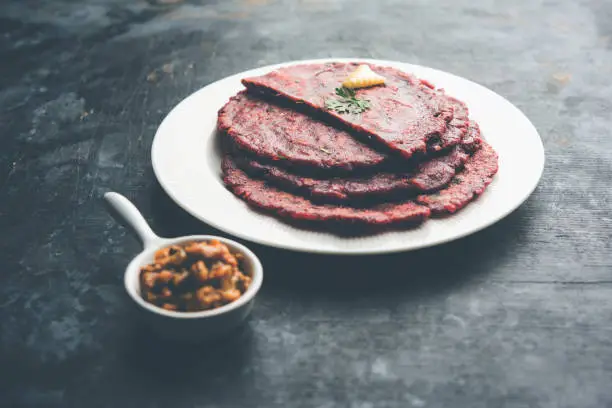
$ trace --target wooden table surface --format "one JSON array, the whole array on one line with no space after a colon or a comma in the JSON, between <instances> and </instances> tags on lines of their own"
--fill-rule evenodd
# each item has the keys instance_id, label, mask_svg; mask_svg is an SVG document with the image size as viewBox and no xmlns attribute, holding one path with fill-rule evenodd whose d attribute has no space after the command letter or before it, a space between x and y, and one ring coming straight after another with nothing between
<instances>
[{"instance_id":1,"label":"wooden table surface","mask_svg":"<svg viewBox=\"0 0 612 408\"><path fill-rule=\"evenodd\" d=\"M81 0L14 0L0 4L0 251L3 261L0 276L0 407L319 407L612 408L612 253L611 249L612 109L612 2L600 0L437 1L273 0ZM506 219L480 233L450 244L413 253L383 257L345 258L300 255L252 245L266 266L266 280L249 325L219 344L181 348L153 337L130 319L121 279L126 264L139 249L137 242L105 213L100 196L111 189L130 196L160 234L217 233L183 213L161 190L152 173L149 152L156 127L171 108L191 92L218 79L257 66L290 60L338 56L364 57L405 61L445 70L481 83L504 96L525 112L541 133L548 158L543 179L530 199Z\"/></svg>"}]
</instances>

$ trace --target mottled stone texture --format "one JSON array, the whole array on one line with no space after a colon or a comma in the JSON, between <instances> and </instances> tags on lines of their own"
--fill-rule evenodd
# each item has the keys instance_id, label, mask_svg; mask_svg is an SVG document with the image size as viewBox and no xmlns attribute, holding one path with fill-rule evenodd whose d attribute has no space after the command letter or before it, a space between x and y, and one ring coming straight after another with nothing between
<instances>
[{"instance_id":1,"label":"mottled stone texture","mask_svg":"<svg viewBox=\"0 0 612 408\"><path fill-rule=\"evenodd\" d=\"M132 0L13 0L0 4L0 254L0 407L292 407L334 407L604 408L612 406L612 253L611 249L612 109L612 2L601 0L520 0L516 1L426 0ZM151 171L149 151L156 127L172 106L198 87L248 68L288 60L333 56L358 56L405 61L440 68L480 82L514 102L532 119L544 139L548 159L542 183L531 198L507 219L479 234L449 245L405 255L359 259L304 256L258 247L268 275L251 323L233 337L213 346L177 349L151 337L124 314L129 304L122 287L122 272L139 245L105 214L99 195L112 188L131 197L161 233L215 232L184 214L162 193Z\"/></svg>"}]
</instances>

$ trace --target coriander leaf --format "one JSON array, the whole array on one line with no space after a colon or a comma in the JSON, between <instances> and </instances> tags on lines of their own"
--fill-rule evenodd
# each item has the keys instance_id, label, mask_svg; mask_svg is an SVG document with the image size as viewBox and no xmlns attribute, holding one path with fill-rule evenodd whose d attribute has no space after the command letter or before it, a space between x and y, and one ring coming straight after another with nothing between
<instances>
[{"instance_id":1,"label":"coriander leaf","mask_svg":"<svg viewBox=\"0 0 612 408\"><path fill-rule=\"evenodd\" d=\"M325 104L327 109L336 111L337 113L341 113L359 114L370 108L370 104L368 100L357 98L354 90L345 87L335 88L335 94L341 98L337 99L331 99L326 101Z\"/></svg>"}]
</instances>

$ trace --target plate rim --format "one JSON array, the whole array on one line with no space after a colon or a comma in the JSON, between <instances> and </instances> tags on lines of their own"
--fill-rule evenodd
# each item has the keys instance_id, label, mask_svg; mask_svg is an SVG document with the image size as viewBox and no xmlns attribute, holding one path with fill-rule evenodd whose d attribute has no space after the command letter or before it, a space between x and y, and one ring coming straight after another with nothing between
<instances>
[{"instance_id":1,"label":"plate rim","mask_svg":"<svg viewBox=\"0 0 612 408\"><path fill-rule=\"evenodd\" d=\"M545 168L546 156L542 139L536 127L526 115L515 105L503 96L485 86L468 79L443 70L408 62L362 58L321 58L317 59L306 59L289 61L257 67L235 73L214 81L192 92L171 108L157 127L151 146L150 157L154 174L158 182L164 191L176 205L201 222L229 235L251 243L294 252L327 255L358 256L400 253L409 252L441 245L458 240L479 232L499 222L518 209L533 193L539 185ZM524 195L518 199L501 214L475 228L466 228L459 233L445 238L403 247L361 249L343 248L315 248L283 243L276 240L269 240L263 236L257 237L234 230L228 231L222 224L210 219L205 219L189 206L177 198L171 188L164 182L155 157L156 147L159 142L160 129L179 108L197 94L212 86L235 77L249 75L250 72L263 70L270 71L282 67L303 64L327 63L330 62L365 62L380 65L407 65L449 76L496 95L501 98L522 115L537 136L537 153L540 158L538 173Z\"/></svg>"}]
</instances>

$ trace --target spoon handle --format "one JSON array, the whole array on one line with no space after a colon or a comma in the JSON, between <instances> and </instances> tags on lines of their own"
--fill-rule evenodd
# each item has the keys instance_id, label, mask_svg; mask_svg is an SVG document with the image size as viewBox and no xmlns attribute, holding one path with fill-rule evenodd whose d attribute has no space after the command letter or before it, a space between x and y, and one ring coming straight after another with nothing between
<instances>
[{"instance_id":1,"label":"spoon handle","mask_svg":"<svg viewBox=\"0 0 612 408\"><path fill-rule=\"evenodd\" d=\"M145 248L153 246L162 239L154 233L140 212L127 198L120 194L113 192L108 192L103 196L106 202L113 211L109 211L114 217L118 221L127 228L137 235Z\"/></svg>"}]
</instances>

